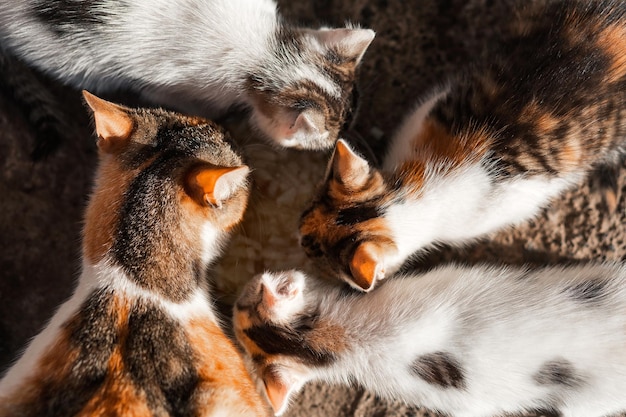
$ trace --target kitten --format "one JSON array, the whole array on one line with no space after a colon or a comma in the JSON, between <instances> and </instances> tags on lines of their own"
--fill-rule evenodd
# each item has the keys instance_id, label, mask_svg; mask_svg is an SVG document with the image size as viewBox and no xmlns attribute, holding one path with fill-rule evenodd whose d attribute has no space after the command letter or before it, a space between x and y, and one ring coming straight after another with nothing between
<instances>
[{"instance_id":1,"label":"kitten","mask_svg":"<svg viewBox=\"0 0 626 417\"><path fill-rule=\"evenodd\" d=\"M254 278L244 289L234 308L234 323L236 336L254 362L276 414L280 415L287 409L290 398L308 381L316 380L342 384L358 384L380 396L439 411L453 417L486 417L539 409L560 411L563 417L600 417L626 410L626 271L625 265L605 264L570 267L554 267L533 271L509 268L445 266L419 276L405 276L385 282L369 294L310 278L299 272L265 273Z\"/></svg>"},{"instance_id":2,"label":"kitten","mask_svg":"<svg viewBox=\"0 0 626 417\"><path fill-rule=\"evenodd\" d=\"M107 102L85 92L85 99L93 111L98 139L100 162L93 192L85 216L82 271L74 294L58 311L47 326L32 342L0 382L0 416L173 415L266 415L268 410L234 345L221 329L208 292L205 269L219 254L222 243L242 217L249 193L247 178L249 170L232 147L229 138L219 126L205 119L183 116L161 110L130 109Z\"/></svg>"},{"instance_id":3,"label":"kitten","mask_svg":"<svg viewBox=\"0 0 626 417\"><path fill-rule=\"evenodd\" d=\"M487 52L480 62L434 91L412 112L392 139L381 168L374 166L344 142L338 142L319 193L302 215L300 226L301 244L309 256L330 275L340 277L355 287L368 291L377 281L394 272L415 252L438 243L462 244L491 232L532 217L553 198L582 179L585 174L597 165L614 163L625 147L626 123L624 103L626 99L626 3L613 1L587 2L553 2L539 10L521 9L513 25L513 35L498 52Z\"/></svg>"},{"instance_id":4,"label":"kitten","mask_svg":"<svg viewBox=\"0 0 626 417\"><path fill-rule=\"evenodd\" d=\"M68 84L101 92L125 88L134 89L153 102L185 112L215 119L223 116L232 107L250 107L252 123L277 144L287 147L318 149L332 147L348 109L357 66L374 36L372 30L351 27L315 30L293 26L283 21L273 0L197 0L155 1L105 0L78 2L71 0L28 0L7 3L0 11L0 39L20 58Z\"/></svg>"}]
</instances>

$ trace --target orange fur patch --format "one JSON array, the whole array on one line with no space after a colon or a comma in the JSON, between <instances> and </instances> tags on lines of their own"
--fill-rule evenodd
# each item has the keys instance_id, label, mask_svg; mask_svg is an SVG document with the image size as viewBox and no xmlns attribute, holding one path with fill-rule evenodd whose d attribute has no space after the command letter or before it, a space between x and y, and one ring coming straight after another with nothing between
<instances>
[{"instance_id":1,"label":"orange fur patch","mask_svg":"<svg viewBox=\"0 0 626 417\"><path fill-rule=\"evenodd\" d=\"M467 163L475 161L485 154L491 142L491 136L483 129L476 129L463 135L461 137L453 135L446 127L431 118L427 118L424 122L422 130L418 134L414 141L417 147L427 154L429 161L446 163L452 167L457 167Z\"/></svg>"},{"instance_id":2,"label":"orange fur patch","mask_svg":"<svg viewBox=\"0 0 626 417\"><path fill-rule=\"evenodd\" d=\"M122 202L123 194L132 178L132 173L123 171L115 161L110 158L103 158L96 177L96 187L86 211L84 223L83 238L83 253L87 261L95 264L101 260L111 248L113 243L113 236L117 225ZM107 184L106 188L102 188L101 184Z\"/></svg>"},{"instance_id":3,"label":"orange fur patch","mask_svg":"<svg viewBox=\"0 0 626 417\"><path fill-rule=\"evenodd\" d=\"M201 393L198 397L199 413L208 415L213 409L225 409L227 405L245 410L247 415L254 416L268 415L268 407L262 399L254 383L245 366L241 356L233 344L216 324L208 320L192 319L185 328L197 358L198 366L198 374L200 379L199 388Z\"/></svg>"},{"instance_id":4,"label":"orange fur patch","mask_svg":"<svg viewBox=\"0 0 626 417\"><path fill-rule=\"evenodd\" d=\"M607 77L607 81L611 83L616 82L624 78L626 74L626 29L621 25L611 25L598 34L598 45L612 60Z\"/></svg>"},{"instance_id":5,"label":"orange fur patch","mask_svg":"<svg viewBox=\"0 0 626 417\"><path fill-rule=\"evenodd\" d=\"M119 348L116 348L109 361L107 378L101 387L78 415L86 417L90 416L101 417L116 415L120 416L141 417L150 417L152 413L148 406L144 393L142 391L138 391L130 377L125 371L121 354Z\"/></svg>"}]
</instances>

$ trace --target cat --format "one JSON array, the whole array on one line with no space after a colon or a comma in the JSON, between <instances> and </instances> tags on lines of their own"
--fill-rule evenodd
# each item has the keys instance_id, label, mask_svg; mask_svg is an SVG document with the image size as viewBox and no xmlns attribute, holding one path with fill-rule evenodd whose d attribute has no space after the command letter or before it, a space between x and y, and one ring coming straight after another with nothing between
<instances>
[{"instance_id":1,"label":"cat","mask_svg":"<svg viewBox=\"0 0 626 417\"><path fill-rule=\"evenodd\" d=\"M236 336L254 363L276 415L280 415L288 408L290 399L308 381L359 385L382 397L441 412L452 417L488 417L539 409L561 412L563 417L600 417L626 410L626 271L624 264L608 263L530 270L521 268L480 266L476 267L444 266L421 275L403 275L385 281L367 295L346 285L317 279L295 270L257 275L244 288L234 307L234 327Z\"/></svg>"},{"instance_id":2,"label":"cat","mask_svg":"<svg viewBox=\"0 0 626 417\"><path fill-rule=\"evenodd\" d=\"M287 24L279 14L274 0L187 0L165 1L96 0L79 2L73 0L8 2L0 11L0 41L19 58L70 85L104 93L122 88L135 90L151 102L190 114L216 119L224 117L233 107L251 108L251 123L279 146L307 149L332 148L349 107L357 68L375 33L349 24L344 28L314 30Z\"/></svg>"},{"instance_id":3,"label":"cat","mask_svg":"<svg viewBox=\"0 0 626 417\"><path fill-rule=\"evenodd\" d=\"M263 416L269 414L269 407L258 391L235 344L223 332L211 300L205 273L207 265L216 259L226 238L242 217L249 196L248 169L234 148L230 138L220 126L203 118L184 116L159 109L132 109L111 103L84 91L84 98L93 112L98 139L99 163L94 189L85 213L82 270L74 295L61 306L45 329L35 337L23 354L0 381L0 416L40 416L133 415Z\"/></svg>"},{"instance_id":4,"label":"cat","mask_svg":"<svg viewBox=\"0 0 626 417\"><path fill-rule=\"evenodd\" d=\"M581 180L591 170L598 166L615 164L624 153L626 132L626 58L626 3L605 0L596 2L564 1L551 2L540 8L523 5L512 22L511 37L502 40L502 48L488 50L481 59L428 94L409 115L391 139L381 167L377 166L357 152L345 141L338 141L317 194L302 214L299 228L302 247L323 273L342 279L364 292L372 289L377 281L396 272L410 256L440 243L461 245L492 232L532 217L553 198Z\"/></svg>"}]
</instances>

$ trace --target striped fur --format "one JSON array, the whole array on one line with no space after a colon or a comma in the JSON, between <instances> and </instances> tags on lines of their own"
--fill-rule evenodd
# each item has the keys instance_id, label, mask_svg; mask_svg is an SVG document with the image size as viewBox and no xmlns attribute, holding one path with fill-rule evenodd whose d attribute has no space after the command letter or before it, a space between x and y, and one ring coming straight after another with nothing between
<instances>
[{"instance_id":1,"label":"striped fur","mask_svg":"<svg viewBox=\"0 0 626 417\"><path fill-rule=\"evenodd\" d=\"M359 62L374 36L374 31L352 27L314 30L290 25L282 19L273 0L139 0L60 0L56 1L28 0L8 4L0 10L0 39L17 57L68 84L101 92L128 89L138 92L155 104L214 119L223 117L235 107L252 108L251 121L261 132L281 146L316 149L332 147L351 106L350 98Z\"/></svg>"},{"instance_id":2,"label":"striped fur","mask_svg":"<svg viewBox=\"0 0 626 417\"><path fill-rule=\"evenodd\" d=\"M396 271L406 259L417 251L438 243L461 244L501 228L530 218L552 199L597 166L614 163L624 153L626 132L626 62L623 52L626 48L626 4L611 0L590 1L555 1L536 9L521 7L512 23L512 36L504 40L501 49L489 51L469 68L424 99L408 117L392 140L382 168L378 169L351 149L347 143L340 142L330 163L327 179L301 219L300 231L304 250L331 275L340 277L360 289L370 290L377 280ZM345 213L350 213L348 225Z\"/></svg>"},{"instance_id":3,"label":"striped fur","mask_svg":"<svg viewBox=\"0 0 626 417\"><path fill-rule=\"evenodd\" d=\"M288 408L290 398L308 381L322 381L332 384L357 384L382 397L437 411L449 416L478 417L514 415L538 409L559 412L564 417L605 417L626 411L626 354L626 268L625 264L608 263L530 270L522 268L445 266L420 275L407 275L388 280L367 294L295 271L265 273L252 279L243 290L234 310L234 332L266 384L267 395L278 415Z\"/></svg>"},{"instance_id":4,"label":"striped fur","mask_svg":"<svg viewBox=\"0 0 626 417\"><path fill-rule=\"evenodd\" d=\"M96 182L85 216L83 247L83 269L75 294L60 309L0 382L0 416L245 416L267 415L267 408L234 345L221 329L208 292L205 269L220 253L221 244L242 217L248 199L247 168L234 150L227 134L217 125L204 119L187 117L161 110L131 109L109 103L85 92L85 97L94 114L100 159Z\"/></svg>"}]
</instances>

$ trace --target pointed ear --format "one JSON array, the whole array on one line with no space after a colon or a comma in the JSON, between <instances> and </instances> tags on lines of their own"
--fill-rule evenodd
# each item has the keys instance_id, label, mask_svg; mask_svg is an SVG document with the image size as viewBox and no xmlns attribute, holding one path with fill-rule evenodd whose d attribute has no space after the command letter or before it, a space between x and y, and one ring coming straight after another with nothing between
<instances>
[{"instance_id":1,"label":"pointed ear","mask_svg":"<svg viewBox=\"0 0 626 417\"><path fill-rule=\"evenodd\" d=\"M230 167L217 167L207 164L202 164L191 169L187 175L185 181L185 188L188 194L200 205L207 206L221 207L223 201L228 198L240 187L246 183L249 170L248 166Z\"/></svg>"},{"instance_id":2,"label":"pointed ear","mask_svg":"<svg viewBox=\"0 0 626 417\"><path fill-rule=\"evenodd\" d=\"M320 43L327 48L336 50L349 60L353 60L357 63L361 60L365 52L375 36L375 32L370 29L361 29L342 28L338 29L325 29L314 31L314 35Z\"/></svg>"},{"instance_id":3,"label":"pointed ear","mask_svg":"<svg viewBox=\"0 0 626 417\"><path fill-rule=\"evenodd\" d=\"M323 123L323 117L319 117L322 115L310 111L306 111L301 113L297 116L292 128L291 128L294 133L300 131L307 133L318 133L324 128Z\"/></svg>"},{"instance_id":4,"label":"pointed ear","mask_svg":"<svg viewBox=\"0 0 626 417\"><path fill-rule=\"evenodd\" d=\"M380 247L373 242L364 242L358 246L353 255L350 264L350 270L352 274L354 284L360 289L366 292L372 290L377 280L384 279L385 273L384 264L382 258L382 251Z\"/></svg>"},{"instance_id":5,"label":"pointed ear","mask_svg":"<svg viewBox=\"0 0 626 417\"><path fill-rule=\"evenodd\" d=\"M359 189L365 185L369 177L370 168L369 163L355 152L352 149L348 143L340 138L337 142L327 170L326 177L333 175L336 180L349 189Z\"/></svg>"},{"instance_id":6,"label":"pointed ear","mask_svg":"<svg viewBox=\"0 0 626 417\"><path fill-rule=\"evenodd\" d=\"M106 153L112 153L118 151L127 144L134 129L134 122L127 109L123 107L102 99L84 90L83 95L86 102L93 112L98 138L97 146Z\"/></svg>"},{"instance_id":7,"label":"pointed ear","mask_svg":"<svg viewBox=\"0 0 626 417\"><path fill-rule=\"evenodd\" d=\"M291 270L278 273L272 273L266 272L262 274L261 281L263 288L263 302L267 307L272 308L278 303L292 301L297 297L302 294L305 286L305 277L302 272L295 270Z\"/></svg>"},{"instance_id":8,"label":"pointed ear","mask_svg":"<svg viewBox=\"0 0 626 417\"><path fill-rule=\"evenodd\" d=\"M282 415L286 410L289 404L289 400L293 394L299 391L307 380L306 376L294 370L284 367L279 368L274 365L270 365L263 373L263 379L266 395L276 416Z\"/></svg>"}]
</instances>

